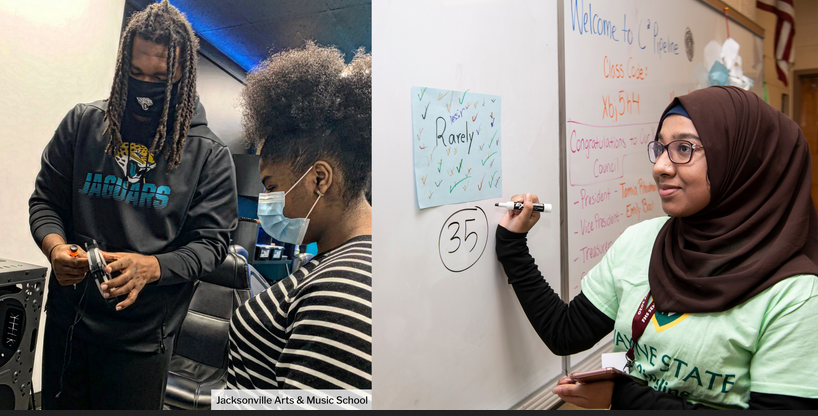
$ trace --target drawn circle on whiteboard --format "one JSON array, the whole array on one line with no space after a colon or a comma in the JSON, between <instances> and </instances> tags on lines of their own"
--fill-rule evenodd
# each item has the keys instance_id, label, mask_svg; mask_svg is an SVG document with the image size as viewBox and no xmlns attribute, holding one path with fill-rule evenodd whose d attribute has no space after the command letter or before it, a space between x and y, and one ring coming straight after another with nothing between
<instances>
[{"instance_id":1,"label":"drawn circle on whiteboard","mask_svg":"<svg viewBox=\"0 0 818 416\"><path fill-rule=\"evenodd\" d=\"M684 41L686 50L687 57L690 62L692 62L694 55L694 42L692 33L689 27L687 27L685 33Z\"/></svg>"},{"instance_id":2,"label":"drawn circle on whiteboard","mask_svg":"<svg viewBox=\"0 0 818 416\"><path fill-rule=\"evenodd\" d=\"M487 246L488 234L488 222L486 214L480 206L458 210L446 219L440 232L439 239L439 253L441 261L448 271L457 273L467 270L479 261Z\"/></svg>"}]
</instances>

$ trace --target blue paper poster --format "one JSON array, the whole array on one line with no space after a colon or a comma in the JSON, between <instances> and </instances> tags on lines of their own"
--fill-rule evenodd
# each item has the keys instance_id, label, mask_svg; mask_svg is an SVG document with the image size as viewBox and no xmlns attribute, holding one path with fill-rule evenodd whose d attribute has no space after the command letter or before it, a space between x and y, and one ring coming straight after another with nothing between
<instances>
[{"instance_id":1,"label":"blue paper poster","mask_svg":"<svg viewBox=\"0 0 818 416\"><path fill-rule=\"evenodd\" d=\"M457 91L418 87L412 87L412 116L415 177L418 205L420 209L437 206L479 200L502 197L501 131L500 96L474 93L470 91Z\"/></svg>"}]
</instances>

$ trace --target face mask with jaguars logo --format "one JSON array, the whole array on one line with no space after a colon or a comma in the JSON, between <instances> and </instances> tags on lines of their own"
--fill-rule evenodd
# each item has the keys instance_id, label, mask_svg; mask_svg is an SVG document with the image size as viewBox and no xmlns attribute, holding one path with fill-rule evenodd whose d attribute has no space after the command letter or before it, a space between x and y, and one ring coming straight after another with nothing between
<instances>
[{"instance_id":1,"label":"face mask with jaguars logo","mask_svg":"<svg viewBox=\"0 0 818 416\"><path fill-rule=\"evenodd\" d=\"M136 115L156 120L161 116L164 103L166 86L165 82L146 82L130 77L128 78L128 94L126 102L126 109ZM171 88L171 104L168 112L172 113L177 100L179 81L176 81Z\"/></svg>"}]
</instances>

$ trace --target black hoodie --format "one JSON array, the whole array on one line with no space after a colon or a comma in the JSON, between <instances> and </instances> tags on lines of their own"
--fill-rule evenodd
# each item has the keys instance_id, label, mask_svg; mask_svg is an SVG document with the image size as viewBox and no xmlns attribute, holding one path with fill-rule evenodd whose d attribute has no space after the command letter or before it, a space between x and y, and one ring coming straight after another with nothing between
<instances>
[{"instance_id":1,"label":"black hoodie","mask_svg":"<svg viewBox=\"0 0 818 416\"><path fill-rule=\"evenodd\" d=\"M137 352L158 352L170 345L185 316L196 280L201 275L213 270L226 256L230 233L237 224L237 201L234 169L230 151L208 127L203 106L197 102L179 166L168 173L164 151L154 158L148 151L150 135L141 138L123 130L123 144L115 155L106 154L105 149L110 136L106 131L107 123L103 119L107 102L100 101L90 104L79 104L66 115L42 154L42 164L29 205L31 233L39 247L47 234L56 233L64 237L67 242L83 246L95 238L102 250L110 252L132 252L156 256L161 268L161 279L144 287L133 305L119 312L102 297L89 275L75 286L61 286L51 274L46 308L49 319L66 330L75 319L83 290L87 293L81 321L74 327L74 336L87 342L118 350Z\"/></svg>"}]
</instances>

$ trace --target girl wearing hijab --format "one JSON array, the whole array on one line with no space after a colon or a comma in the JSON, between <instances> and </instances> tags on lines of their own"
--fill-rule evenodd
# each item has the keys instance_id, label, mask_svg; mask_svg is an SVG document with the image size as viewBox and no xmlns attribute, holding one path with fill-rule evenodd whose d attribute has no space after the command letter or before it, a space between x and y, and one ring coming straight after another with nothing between
<instances>
[{"instance_id":1,"label":"girl wearing hijab","mask_svg":"<svg viewBox=\"0 0 818 416\"><path fill-rule=\"evenodd\" d=\"M648 385L625 378L581 384L562 378L554 391L564 400L585 408L646 409L818 409L818 364L814 350L818 340L814 319L818 314L818 218L810 195L812 163L806 139L796 123L752 93L733 87L711 87L674 99L663 114L656 139L647 146L665 217L644 221L627 229L582 281L582 292L566 306L543 278L526 247L526 234L540 218L532 209L536 195L516 195L512 200L524 202L525 209L506 213L497 230L497 254L525 312L538 334L555 354L568 355L588 349L613 330L614 352L627 352L630 373Z\"/></svg>"}]
</instances>

